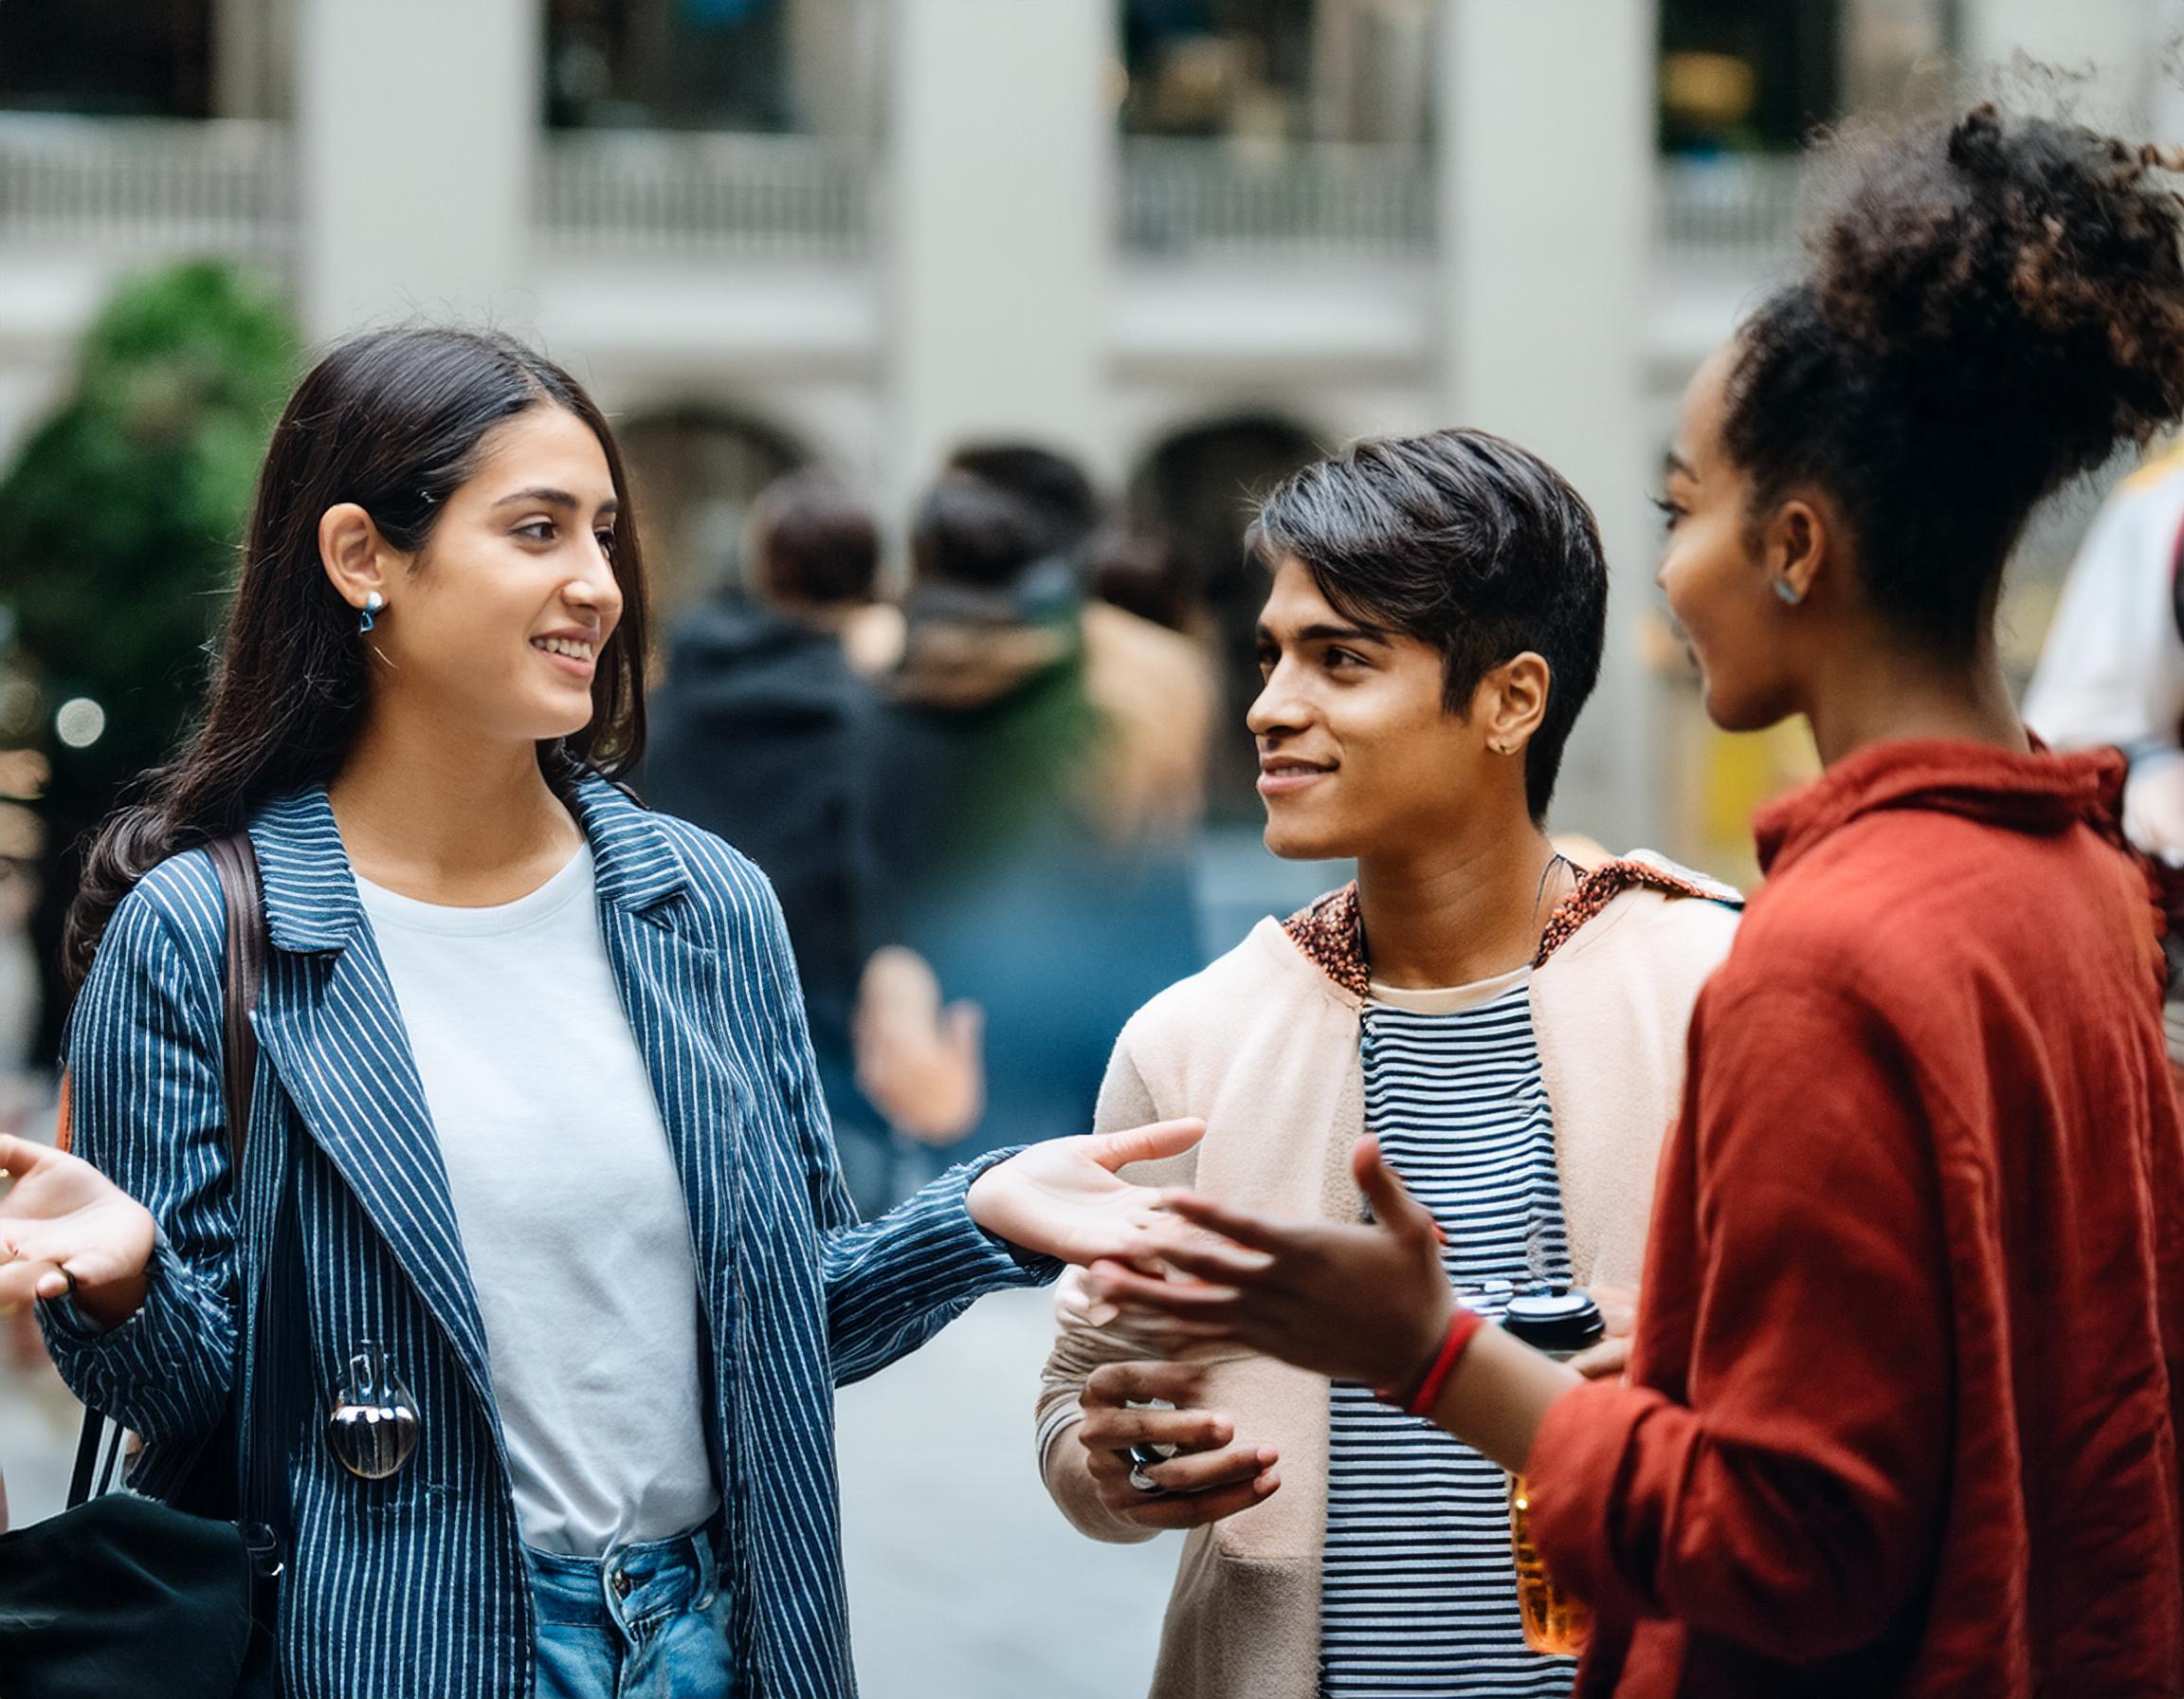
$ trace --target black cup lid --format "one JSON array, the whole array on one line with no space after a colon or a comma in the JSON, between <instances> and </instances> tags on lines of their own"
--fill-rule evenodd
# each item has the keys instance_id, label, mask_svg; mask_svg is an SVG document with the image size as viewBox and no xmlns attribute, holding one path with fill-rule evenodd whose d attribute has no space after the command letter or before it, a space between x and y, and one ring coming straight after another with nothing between
<instances>
[{"instance_id":1,"label":"black cup lid","mask_svg":"<svg viewBox=\"0 0 2184 1699\"><path fill-rule=\"evenodd\" d=\"M1539 1350L1573 1354L1597 1342L1604 1335L1604 1323L1596 1304L1586 1291L1574 1289L1557 1292L1527 1294L1511 1298L1502 1323L1505 1331Z\"/></svg>"}]
</instances>

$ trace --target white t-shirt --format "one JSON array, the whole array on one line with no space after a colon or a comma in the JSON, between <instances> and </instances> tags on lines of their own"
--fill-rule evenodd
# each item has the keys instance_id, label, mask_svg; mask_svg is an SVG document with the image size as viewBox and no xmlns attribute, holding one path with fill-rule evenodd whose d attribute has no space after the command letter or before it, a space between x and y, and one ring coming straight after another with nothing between
<instances>
[{"instance_id":1,"label":"white t-shirt","mask_svg":"<svg viewBox=\"0 0 2184 1699\"><path fill-rule=\"evenodd\" d=\"M511 904L446 908L356 881L399 1002L438 1137L487 1337L492 1384L507 1443L519 1532L543 1551L595 1558L620 1544L667 1538L704 1524L719 1502L706 1438L701 1341L702 1319L684 1198L646 1070L619 997L598 922L592 857L588 846L544 886Z\"/></svg>"}]
</instances>

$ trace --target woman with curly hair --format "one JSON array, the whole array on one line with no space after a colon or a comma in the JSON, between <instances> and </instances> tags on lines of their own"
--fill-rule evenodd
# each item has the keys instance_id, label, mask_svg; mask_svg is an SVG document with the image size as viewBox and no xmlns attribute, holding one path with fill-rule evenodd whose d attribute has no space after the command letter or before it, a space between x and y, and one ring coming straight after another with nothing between
<instances>
[{"instance_id":1,"label":"woman with curly hair","mask_svg":"<svg viewBox=\"0 0 2184 1699\"><path fill-rule=\"evenodd\" d=\"M1818 219L1808 273L1764 304L1691 382L1667 472L1663 586L1698 655L1711 717L1737 731L1807 716L1827 772L1756 821L1768 880L1692 1019L1686 1103L1664 1158L1628 1380L1587 1383L1453 1301L1430 1221L1363 1142L1354 1162L1377 1225L1283 1224L1179 1197L1174 1208L1228 1243L1166 1233L1164 1254L1198 1280L1163 1284L1102 1264L1092 1288L1335 1375L1408 1391L1437 1423L1528 1479L1532 1535L1552 1574L1595 1613L1581 1694L2174 1695L2184 1690L2184 1518L2176 1444L2184 1420L2184 1156L2158 1022L2161 962L2144 874L2119 848L2120 756L2050 756L2028 739L2007 691L1993 630L2004 562L2036 502L2184 411L2184 210L2147 155L2080 127L1981 107L1956 120L1834 151L1841 180Z\"/></svg>"}]
</instances>

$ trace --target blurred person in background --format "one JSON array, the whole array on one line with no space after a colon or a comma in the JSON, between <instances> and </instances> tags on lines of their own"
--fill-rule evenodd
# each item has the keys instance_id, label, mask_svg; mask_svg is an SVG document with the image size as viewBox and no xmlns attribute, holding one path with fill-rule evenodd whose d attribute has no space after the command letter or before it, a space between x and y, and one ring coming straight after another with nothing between
<instances>
[{"instance_id":1,"label":"blurred person in background","mask_svg":"<svg viewBox=\"0 0 2184 1699\"><path fill-rule=\"evenodd\" d=\"M2151 854L2184 862L2184 449L2173 449L2125 479L2103 505L2082 543L2059 601L2024 703L2027 725L2056 749L2118 747L2131 763L2124 794L2124 823L2133 842Z\"/></svg>"},{"instance_id":2,"label":"blurred person in background","mask_svg":"<svg viewBox=\"0 0 2184 1699\"><path fill-rule=\"evenodd\" d=\"M951 453L942 472L962 473L1016 496L1035 514L1041 530L1039 544L1041 570L1079 575L1088 548L1104 517L1103 503L1088 474L1071 458L1037 444L1001 440L971 442Z\"/></svg>"},{"instance_id":3,"label":"blurred person in background","mask_svg":"<svg viewBox=\"0 0 2184 1699\"><path fill-rule=\"evenodd\" d=\"M956 449L942 466L942 474L961 473L1017 497L1037 535L1029 545L1038 567L1015 590L1026 606L1076 600L1086 549L1102 518L1101 498L1083 469L1068 457L1035 444L999 440L972 443ZM906 640L906 609L898 603L879 601L850 620L844 636L854 667L877 678L893 671L903 659Z\"/></svg>"},{"instance_id":4,"label":"blurred person in background","mask_svg":"<svg viewBox=\"0 0 2184 1699\"><path fill-rule=\"evenodd\" d=\"M1210 633L1210 616L1193 570L1178 539L1163 528L1141 524L1130 526L1114 525L1101 532L1090 547L1087 578L1090 593L1101 601L1165 629L1206 640Z\"/></svg>"},{"instance_id":5,"label":"blurred person in background","mask_svg":"<svg viewBox=\"0 0 2184 1699\"><path fill-rule=\"evenodd\" d=\"M2172 1061L2184 1061L2184 450L2174 449L2123 481L2090 527L2069 574L2023 707L2027 726L2056 750L2117 747L2129 762L2121 813L2125 833L2153 864L2170 923L2164 941L2171 971L2166 1027Z\"/></svg>"},{"instance_id":6,"label":"blurred person in background","mask_svg":"<svg viewBox=\"0 0 2184 1699\"><path fill-rule=\"evenodd\" d=\"M871 727L874 691L843 652L843 630L875 599L880 544L870 509L830 473L804 468L774 482L754 505L746 537L747 584L692 610L671 636L665 682L652 693L643 790L650 803L726 838L765 871L781 904L801 981L815 1055L846 1180L862 1214L875 1214L895 1201L894 1151L886 1121L858 1088L851 1026L860 979L875 941L873 850L858 750Z\"/></svg>"},{"instance_id":7,"label":"blurred person in background","mask_svg":"<svg viewBox=\"0 0 2184 1699\"><path fill-rule=\"evenodd\" d=\"M1124 530L1107 516L1090 479L1072 460L1036 445L996 442L965 447L951 457L947 467L1015 495L1041 518L1043 557L1023 591L1028 600L1062 594L1076 602L1083 652L1083 687L1100 725L1095 783L1107 834L1114 840L1180 843L1194 833L1203 816L1208 761L1218 702L1218 679L1181 552L1156 534Z\"/></svg>"},{"instance_id":8,"label":"blurred person in background","mask_svg":"<svg viewBox=\"0 0 2184 1699\"><path fill-rule=\"evenodd\" d=\"M1842 138L1825 158L1804 275L1764 301L1687 388L1663 498L1671 528L1658 576L1698 658L1709 717L1734 732L1806 716L1826 772L1756 820L1766 884L1693 1014L1684 1113L1665 1149L1628 1381L1584 1381L1455 1300L1428 1218L1369 1141L1354 1156L1378 1225L1283 1222L1176 1196L1156 1251L1192 1281L1151 1282L1119 1266L1094 1269L1088 1290L1345 1379L1411 1384L1435 1364L1433 1420L1526 1478L1532 1540L1556 1581L1594 1614L1578 1691L1625 1699L1751 1695L2149 1699L2184 1692L2184 1145L2157 1014L2163 967L2142 868L2122 847L2119 756L2039 752L2011 703L1993 627L2005 565L2036 502L2184 414L2184 202L2172 188L2177 156L1990 104L1907 131Z\"/></svg>"},{"instance_id":9,"label":"blurred person in background","mask_svg":"<svg viewBox=\"0 0 2184 1699\"><path fill-rule=\"evenodd\" d=\"M1583 1284L1627 1325L1642 1262L1653 1170L1681 1089L1685 1019L1736 927L1736 894L1642 853L1584 870L1559 854L1543 829L1565 744L1600 668L1609 579L1592 513L1565 480L1522 448L1480 431L1365 442L1292 476L1265 500L1251 540L1273 583L1259 622L1264 691L1251 709L1270 851L1288 858L1356 858L1356 881L1246 942L1139 1010L1123 1030L1102 1088L1097 1125L1121 1125L1149 1106L1187 1105L1209 1124L1201 1152L1138 1176L1256 1207L1350 1222L1363 1206L1346 1161L1360 1134L1377 1134L1445 1231L1448 1278L1489 1314L1515 1294ZM1160 1699L1566 1694L1574 1665L1527 1651L1508 1554L1507 1507L1497 1465L1388 1400L1244 1352L1205 1362L1184 1340L1102 1319L1065 1289L1039 1403L1039 1459L1049 1492L1081 1531L1115 1543L1189 1527L1152 1691ZM1133 1470L1131 1445L1175 1447L1170 1460ZM1611 1374L1622 1362L1613 1341L1590 1364Z\"/></svg>"},{"instance_id":10,"label":"blurred person in background","mask_svg":"<svg viewBox=\"0 0 2184 1699\"><path fill-rule=\"evenodd\" d=\"M868 758L875 838L888 890L886 939L924 958L947 996L985 1011L983 1117L960 1130L966 1151L983 1149L1007 1127L1049 1137L1085 1129L1111 1038L1131 1007L1199 961L1192 872L1212 701L1210 671L1192 667L1191 640L1113 609L1086 607L1081 586L1083 549L1098 512L1083 475L1046 450L971 450L927 494L912 525L913 582L904 601L904 652L890 676Z\"/></svg>"},{"instance_id":11,"label":"blurred person in background","mask_svg":"<svg viewBox=\"0 0 2184 1699\"><path fill-rule=\"evenodd\" d=\"M1090 598L1083 611L1089 692L1107 730L1101 784L1117 821L1139 836L1177 843L1194 835L1203 821L1213 740L1221 714L1221 686L1210 618L1179 550L1158 533L1115 531L1094 538L1089 561Z\"/></svg>"}]
</instances>

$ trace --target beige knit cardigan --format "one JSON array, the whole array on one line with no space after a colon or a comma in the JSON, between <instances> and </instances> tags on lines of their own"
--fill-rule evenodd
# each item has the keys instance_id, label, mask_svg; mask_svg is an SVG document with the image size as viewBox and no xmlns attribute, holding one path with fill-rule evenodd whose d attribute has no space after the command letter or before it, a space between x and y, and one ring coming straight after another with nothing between
<instances>
[{"instance_id":1,"label":"beige knit cardigan","mask_svg":"<svg viewBox=\"0 0 2184 1699\"><path fill-rule=\"evenodd\" d=\"M1364 1123L1360 1050L1361 996L1303 951L1283 924L1266 919L1234 950L1145 1005L1122 1031L1102 1086L1096 1123L1104 1131L1186 1115L1207 1120L1207 1137L1186 1156L1125 1171L1150 1183L1191 1184L1213 1197L1277 1215L1358 1220L1363 1205L1347 1165ZM1255 1354L1172 1347L1154 1327L1089 1324L1074 1270L1057 1293L1058 1334L1042 1378L1037 1428L1041 1472L1063 1512L1086 1535L1119 1544L1153 1536L1106 1513L1070 1452L1083 1381L1103 1362L1190 1355L1207 1360L1206 1404L1232 1416L1238 1440L1280 1447L1282 1488L1263 1504L1186 1536L1150 1699L1315 1699L1319 1672L1320 1566L1325 1527L1329 1381ZM1581 1285L1637 1285L1660 1144L1674 1117L1683 1082L1685 1028L1697 991L1728 949L1738 914L1700 891L1735 895L1649 858L1637 864L1643 882L1574 911L1581 923L1533 974L1532 1003L1574 1270Z\"/></svg>"}]
</instances>

